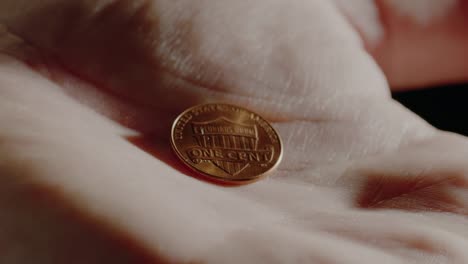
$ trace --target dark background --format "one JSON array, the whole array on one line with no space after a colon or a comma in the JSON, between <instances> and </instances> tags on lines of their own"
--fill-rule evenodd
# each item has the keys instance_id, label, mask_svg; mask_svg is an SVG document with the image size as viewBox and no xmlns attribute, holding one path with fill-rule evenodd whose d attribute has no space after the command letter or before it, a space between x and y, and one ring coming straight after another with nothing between
<instances>
[{"instance_id":1,"label":"dark background","mask_svg":"<svg viewBox=\"0 0 468 264\"><path fill-rule=\"evenodd\" d=\"M440 129L460 133L468 136L468 84L459 85L455 85L440 87L436 87L424 90L419 90L407 92L402 92L394 93L393 95L395 99L418 114L423 118L436 127Z\"/></svg>"}]
</instances>

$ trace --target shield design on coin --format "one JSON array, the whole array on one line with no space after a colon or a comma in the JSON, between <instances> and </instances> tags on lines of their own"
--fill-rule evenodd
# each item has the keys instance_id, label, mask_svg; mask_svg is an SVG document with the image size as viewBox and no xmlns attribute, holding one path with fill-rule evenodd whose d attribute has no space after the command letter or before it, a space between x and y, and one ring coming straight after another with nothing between
<instances>
[{"instance_id":1,"label":"shield design on coin","mask_svg":"<svg viewBox=\"0 0 468 264\"><path fill-rule=\"evenodd\" d=\"M209 152L219 151L219 153L224 153L224 156L215 156L209 159L210 162L228 174L234 176L240 173L250 165L248 161L240 157L241 154L251 151L256 151L259 139L256 125L239 124L224 117L221 117L214 120L205 122L193 122L192 127L195 139L199 146Z\"/></svg>"}]
</instances>

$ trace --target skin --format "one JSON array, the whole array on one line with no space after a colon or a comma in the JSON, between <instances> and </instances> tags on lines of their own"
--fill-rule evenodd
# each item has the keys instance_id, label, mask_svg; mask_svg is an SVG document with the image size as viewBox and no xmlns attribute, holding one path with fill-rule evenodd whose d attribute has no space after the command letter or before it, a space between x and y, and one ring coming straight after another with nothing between
<instances>
[{"instance_id":1,"label":"skin","mask_svg":"<svg viewBox=\"0 0 468 264\"><path fill-rule=\"evenodd\" d=\"M468 76L465 65L464 2L424 22L387 1L369 2L375 8L352 12L337 1L301 0L212 1L204 0L111 0L35 1L1 0L0 19L3 26L0 41L0 252L0 263L129 263L468 263L468 191L467 139L459 135L438 131L391 99L389 87L419 87L431 84L464 81ZM272 122L282 136L285 148L283 162L271 176L257 183L241 187L227 188L198 180L177 161L169 146L168 133L173 119L186 108L201 103L221 101L239 105L253 110ZM382 35L371 37L362 25L373 25ZM370 20L358 20L367 14Z\"/></svg>"}]
</instances>

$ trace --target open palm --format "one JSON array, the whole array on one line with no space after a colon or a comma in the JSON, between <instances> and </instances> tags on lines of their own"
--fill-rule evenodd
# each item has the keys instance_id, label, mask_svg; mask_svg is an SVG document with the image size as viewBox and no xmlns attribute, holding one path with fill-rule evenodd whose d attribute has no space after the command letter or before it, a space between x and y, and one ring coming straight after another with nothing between
<instances>
[{"instance_id":1,"label":"open palm","mask_svg":"<svg viewBox=\"0 0 468 264\"><path fill-rule=\"evenodd\" d=\"M4 1L0 2L0 20L5 24L1 38L0 77L0 263L172 263L466 263L468 259L468 164L468 141L464 137L437 131L391 99L387 81L356 31L339 8L329 1L306 0L250 0L57 1ZM226 102L252 109L272 122L282 136L285 150L282 164L270 177L248 186L228 188L199 181L176 160L169 146L170 126L175 117L187 107L206 102ZM380 63L398 85L453 80L459 75L445 76L443 69L411 83L383 59ZM375 56L381 58L385 52L375 49Z\"/></svg>"}]
</instances>

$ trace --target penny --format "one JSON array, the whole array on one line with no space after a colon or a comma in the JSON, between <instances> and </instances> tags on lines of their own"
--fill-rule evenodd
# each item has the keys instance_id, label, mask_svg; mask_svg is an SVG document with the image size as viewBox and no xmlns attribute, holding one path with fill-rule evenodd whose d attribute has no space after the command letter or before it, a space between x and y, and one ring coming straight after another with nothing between
<instances>
[{"instance_id":1,"label":"penny","mask_svg":"<svg viewBox=\"0 0 468 264\"><path fill-rule=\"evenodd\" d=\"M282 157L282 143L278 134L268 121L257 114L244 108L227 104L203 104L191 108L183 112L174 122L171 133L171 141L173 149L182 162L199 174L216 181L231 184L244 184L258 180L277 167Z\"/></svg>"}]
</instances>

